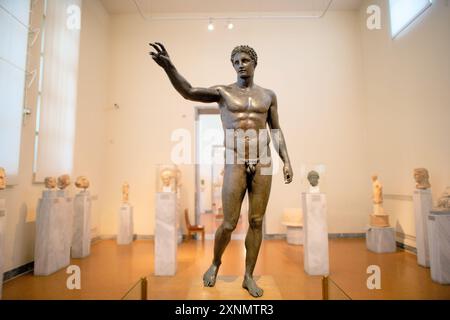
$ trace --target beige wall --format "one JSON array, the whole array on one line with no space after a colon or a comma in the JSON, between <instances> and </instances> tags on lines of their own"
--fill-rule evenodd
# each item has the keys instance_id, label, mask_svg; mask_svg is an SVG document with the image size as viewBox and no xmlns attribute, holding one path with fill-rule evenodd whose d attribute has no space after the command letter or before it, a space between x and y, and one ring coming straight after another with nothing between
<instances>
[{"instance_id":1,"label":"beige wall","mask_svg":"<svg viewBox=\"0 0 450 320\"><path fill-rule=\"evenodd\" d=\"M104 114L107 107L108 54L109 30L109 17L98 0L88 0L83 3L79 74L77 120L75 153L73 179L78 175L86 175L90 177L92 188L92 193L99 196L99 200L93 203L93 209L94 234L99 228L100 210L102 198L99 192L103 180L102 171L104 164L105 133L104 124ZM19 184L1 192L1 197L5 198L7 210L5 233L5 260L4 271L10 270L34 260L35 223L37 202L44 185L32 183L32 169L34 149L34 134L36 119L36 94L37 88L36 82L27 93L26 104L33 109L32 115L25 120L23 127L20 159ZM31 50L27 67L31 70L39 65L39 48L40 38ZM39 10L35 9L32 19L33 27L39 27ZM69 190L73 195L76 191L72 185ZM37 2L39 6L43 2Z\"/></svg>"},{"instance_id":2,"label":"beige wall","mask_svg":"<svg viewBox=\"0 0 450 320\"><path fill-rule=\"evenodd\" d=\"M387 1L371 1L365 2L361 12L361 26L362 30L367 116L369 168L371 172L378 172L380 180L384 185L384 192L388 195L412 195L415 185L412 175L413 169L417 167L429 168L430 178L434 200L444 191L445 186L450 185L450 125L450 9L444 0L433 1L433 5L415 22L394 40L391 39L387 7ZM397 227L397 231L406 233L406 244L415 245L415 232L413 206L411 201L387 199L385 204L387 212L391 215L391 223ZM378 4L382 9L382 30L369 31L365 26L365 8L370 4Z\"/></svg>"},{"instance_id":3,"label":"beige wall","mask_svg":"<svg viewBox=\"0 0 450 320\"><path fill-rule=\"evenodd\" d=\"M131 183L130 196L135 208L135 229L138 234L154 234L155 163L168 163L173 144L170 140L171 132L178 128L187 128L194 136L194 107L201 104L186 101L175 92L164 73L148 56L148 42L161 41L166 45L174 62L182 74L195 86L209 86L235 82L235 74L229 61L231 49L238 44L249 44L257 50L260 58L255 80L261 86L273 89L278 95L280 117L296 176L292 185L285 185L280 174L274 176L271 196L267 212L266 231L270 234L282 233L281 217L284 208L300 207L300 193L307 187L300 175L302 165L320 163L327 165L323 188L329 197L329 232L362 232L370 207L370 180L367 175L364 140L365 136L362 61L359 17L357 12L330 12L323 20L239 21L233 31L226 30L225 24L217 24L215 32L207 32L205 21L173 21L145 22L137 15L112 16L111 87L110 103L119 103L120 110L108 113L107 172L103 196L106 200L106 209L103 213L102 233L114 234L117 227L115 213L120 203L119 187L124 179ZM183 195L185 200L182 206L194 211L194 165L183 167Z\"/></svg>"}]
</instances>

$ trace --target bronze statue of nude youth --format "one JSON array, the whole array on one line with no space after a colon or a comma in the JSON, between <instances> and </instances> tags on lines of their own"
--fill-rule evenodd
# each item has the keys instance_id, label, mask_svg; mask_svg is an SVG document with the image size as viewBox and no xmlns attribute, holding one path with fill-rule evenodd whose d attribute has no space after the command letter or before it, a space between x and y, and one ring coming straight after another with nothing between
<instances>
[{"instance_id":1,"label":"bronze statue of nude youth","mask_svg":"<svg viewBox=\"0 0 450 320\"><path fill-rule=\"evenodd\" d=\"M256 85L253 80L257 61L256 51L247 46L238 46L232 51L231 62L237 74L237 80L234 84L214 86L209 88L200 88L192 87L188 81L179 73L171 61L166 49L161 43L151 43L150 45L157 52L149 52L154 61L165 70L174 88L186 99L193 101L209 103L218 103L224 131L259 131L266 130L267 124L271 130L278 130L278 138L272 136L276 149L284 163L283 170L285 183L292 183L293 173L289 158L285 141L279 122L277 100L274 92ZM211 287L215 285L217 275L223 253L230 240L239 218L241 207L246 191L249 197L249 228L245 239L246 255L246 268L242 286L254 297L259 297L263 295L263 290L258 286L253 278L253 274L262 240L262 223L269 197L272 178L271 174L261 174L261 170L272 165L259 161L261 156L270 157L269 151L264 155L259 154L256 159L248 157L250 153L249 146L256 146L260 135L245 136L245 160L239 159L242 155L238 147L240 143L226 143L227 152L231 152L238 158L237 162L231 162L227 159L224 170L224 180L222 194L224 221L216 231L214 247L214 257L211 265L203 277L204 286Z\"/></svg>"}]
</instances>

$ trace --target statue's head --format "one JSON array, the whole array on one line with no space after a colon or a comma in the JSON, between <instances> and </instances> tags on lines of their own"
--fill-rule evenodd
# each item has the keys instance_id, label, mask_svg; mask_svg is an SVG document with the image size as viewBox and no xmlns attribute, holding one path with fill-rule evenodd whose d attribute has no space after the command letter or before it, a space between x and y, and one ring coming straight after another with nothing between
<instances>
[{"instance_id":1,"label":"statue's head","mask_svg":"<svg viewBox=\"0 0 450 320\"><path fill-rule=\"evenodd\" d=\"M75 186L78 188L86 190L88 187L89 189L90 184L89 180L84 176L81 176L77 178L75 182Z\"/></svg>"},{"instance_id":2,"label":"statue's head","mask_svg":"<svg viewBox=\"0 0 450 320\"><path fill-rule=\"evenodd\" d=\"M319 175L315 170L309 172L307 178L311 185L311 186L316 187L318 185L320 176Z\"/></svg>"},{"instance_id":3,"label":"statue's head","mask_svg":"<svg viewBox=\"0 0 450 320\"><path fill-rule=\"evenodd\" d=\"M70 176L66 174L59 177L58 178L57 183L57 187L61 190L63 190L69 186L71 182L70 177Z\"/></svg>"},{"instance_id":4,"label":"statue's head","mask_svg":"<svg viewBox=\"0 0 450 320\"><path fill-rule=\"evenodd\" d=\"M371 180L374 182L378 180L378 175L377 174L373 174L371 177Z\"/></svg>"},{"instance_id":5,"label":"statue's head","mask_svg":"<svg viewBox=\"0 0 450 320\"><path fill-rule=\"evenodd\" d=\"M161 173L161 178L164 187L169 187L171 184L172 179L175 177L174 172L170 169L164 169Z\"/></svg>"},{"instance_id":6,"label":"statue's head","mask_svg":"<svg viewBox=\"0 0 450 320\"><path fill-rule=\"evenodd\" d=\"M5 168L0 167L0 190L2 190L6 188L6 173L4 169Z\"/></svg>"},{"instance_id":7,"label":"statue's head","mask_svg":"<svg viewBox=\"0 0 450 320\"><path fill-rule=\"evenodd\" d=\"M55 178L53 177L46 177L44 181L45 187L48 189L53 189L57 186L57 182Z\"/></svg>"},{"instance_id":8,"label":"statue's head","mask_svg":"<svg viewBox=\"0 0 450 320\"><path fill-rule=\"evenodd\" d=\"M423 168L417 168L415 169L414 170L414 178L416 182L416 188L419 189L426 189L430 187L431 186L429 182L429 174L427 169Z\"/></svg>"},{"instance_id":9,"label":"statue's head","mask_svg":"<svg viewBox=\"0 0 450 320\"><path fill-rule=\"evenodd\" d=\"M231 54L231 61L235 70L240 77L248 77L253 76L258 61L258 57L254 49L246 45L241 45L234 48Z\"/></svg>"}]
</instances>

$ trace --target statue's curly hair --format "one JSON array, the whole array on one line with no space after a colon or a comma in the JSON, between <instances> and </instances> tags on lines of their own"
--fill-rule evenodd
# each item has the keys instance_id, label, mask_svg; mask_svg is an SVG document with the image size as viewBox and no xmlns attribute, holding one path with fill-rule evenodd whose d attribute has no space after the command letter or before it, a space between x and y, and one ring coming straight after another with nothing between
<instances>
[{"instance_id":1,"label":"statue's curly hair","mask_svg":"<svg viewBox=\"0 0 450 320\"><path fill-rule=\"evenodd\" d=\"M255 67L257 65L258 59L258 58L257 54L254 49L247 45L241 45L234 48L231 54L231 62L233 62L233 58L235 55L236 54L242 52L247 53L255 63Z\"/></svg>"}]
</instances>

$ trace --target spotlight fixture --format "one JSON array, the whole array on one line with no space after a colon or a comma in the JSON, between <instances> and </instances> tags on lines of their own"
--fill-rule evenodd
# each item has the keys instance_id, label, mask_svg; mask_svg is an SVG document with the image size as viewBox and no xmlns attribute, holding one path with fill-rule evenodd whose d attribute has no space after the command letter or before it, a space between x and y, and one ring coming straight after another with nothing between
<instances>
[{"instance_id":1,"label":"spotlight fixture","mask_svg":"<svg viewBox=\"0 0 450 320\"><path fill-rule=\"evenodd\" d=\"M208 29L209 31L213 31L214 29L214 24L213 24L211 19L210 18L208 25Z\"/></svg>"},{"instance_id":2,"label":"spotlight fixture","mask_svg":"<svg viewBox=\"0 0 450 320\"><path fill-rule=\"evenodd\" d=\"M230 30L232 30L234 28L234 24L229 20L227 24L227 28Z\"/></svg>"}]
</instances>

